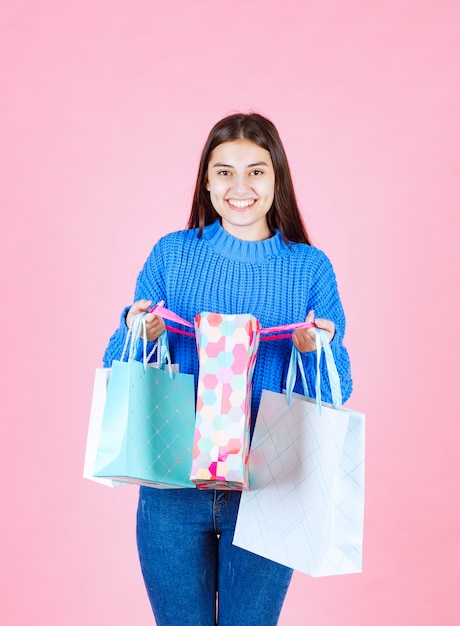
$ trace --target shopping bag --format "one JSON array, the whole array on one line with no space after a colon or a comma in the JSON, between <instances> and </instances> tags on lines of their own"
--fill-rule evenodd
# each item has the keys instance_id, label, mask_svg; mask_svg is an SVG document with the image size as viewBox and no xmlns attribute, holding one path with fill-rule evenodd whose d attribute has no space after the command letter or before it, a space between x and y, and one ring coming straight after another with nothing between
<instances>
[{"instance_id":1,"label":"shopping bag","mask_svg":"<svg viewBox=\"0 0 460 626\"><path fill-rule=\"evenodd\" d=\"M191 479L199 487L241 490L248 488L248 459L250 424L251 387L259 340L276 340L292 336L284 334L299 328L308 328L314 324L307 322L300 322L262 329L259 322L253 315L224 315L216 313L201 313L195 317L194 325L160 305L156 305L151 312L188 329L166 326L168 330L196 338L199 360L199 375L194 448Z\"/></svg>"},{"instance_id":2,"label":"shopping bag","mask_svg":"<svg viewBox=\"0 0 460 626\"><path fill-rule=\"evenodd\" d=\"M103 437L102 430L103 417L107 398L107 392L108 382L111 376L112 368L97 368L95 374L92 399L85 454L83 477L98 483L111 487L117 487L130 484L129 483L114 479L95 476L95 470L101 436ZM128 332L121 359L122 361L128 349L131 356L135 346L133 334L139 331L141 322L140 317L134 320L132 325ZM159 351L155 347L146 359L148 360L152 357L156 350L159 359ZM159 366L159 360L156 365Z\"/></svg>"},{"instance_id":3,"label":"shopping bag","mask_svg":"<svg viewBox=\"0 0 460 626\"><path fill-rule=\"evenodd\" d=\"M107 386L111 372L111 368L97 368L95 374L89 424L87 438L84 464L83 477L110 487L116 487L128 484L121 481L108 478L102 478L94 476L94 471L98 448L107 393Z\"/></svg>"},{"instance_id":4,"label":"shopping bag","mask_svg":"<svg viewBox=\"0 0 460 626\"><path fill-rule=\"evenodd\" d=\"M296 362L302 363L297 351L293 348L288 379L288 396L264 390L256 422L251 448L249 464L251 490L242 494L233 544L312 576L322 576L361 572L364 504L364 414L341 407L340 383L326 334L317 330L318 347L317 358L316 401L292 393L292 372ZM321 403L320 372L321 344L323 348L333 395L334 405ZM308 393L304 378L304 390Z\"/></svg>"},{"instance_id":5,"label":"shopping bag","mask_svg":"<svg viewBox=\"0 0 460 626\"><path fill-rule=\"evenodd\" d=\"M164 369L149 366L146 354L146 339L143 340L144 350L142 362L134 360L134 350L130 350L128 361L113 361L108 387L94 474L98 477L108 478L155 487L195 487L190 480L195 414L194 375L178 373L171 365L165 331L159 341L163 345L168 367Z\"/></svg>"},{"instance_id":6,"label":"shopping bag","mask_svg":"<svg viewBox=\"0 0 460 626\"><path fill-rule=\"evenodd\" d=\"M249 314L226 315L215 313L201 313L195 317L195 329L199 360L199 374L197 396L195 433L191 479L200 488L242 490L248 488L248 454L249 450L251 387L258 346L260 325L257 319Z\"/></svg>"}]
</instances>

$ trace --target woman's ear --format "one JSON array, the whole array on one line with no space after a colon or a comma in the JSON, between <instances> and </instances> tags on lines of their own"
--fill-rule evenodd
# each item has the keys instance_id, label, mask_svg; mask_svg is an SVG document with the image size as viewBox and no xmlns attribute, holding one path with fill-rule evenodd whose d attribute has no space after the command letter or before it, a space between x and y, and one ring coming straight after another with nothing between
<instances>
[{"instance_id":1,"label":"woman's ear","mask_svg":"<svg viewBox=\"0 0 460 626\"><path fill-rule=\"evenodd\" d=\"M206 190L210 191L210 186L209 181L206 181L206 186L205 184Z\"/></svg>"}]
</instances>

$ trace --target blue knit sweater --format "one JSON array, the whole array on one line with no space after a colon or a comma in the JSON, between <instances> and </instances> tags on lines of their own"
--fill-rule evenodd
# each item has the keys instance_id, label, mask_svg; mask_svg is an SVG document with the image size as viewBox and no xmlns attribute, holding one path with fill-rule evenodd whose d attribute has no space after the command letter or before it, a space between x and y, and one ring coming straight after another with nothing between
<instances>
[{"instance_id":1,"label":"blue knit sweater","mask_svg":"<svg viewBox=\"0 0 460 626\"><path fill-rule=\"evenodd\" d=\"M292 243L288 246L283 240L279 232L269 239L257 242L240 240L231 235L217 222L205 227L201 239L195 229L172 233L160 239L154 247L137 279L134 300L146 299L156 303L164 299L166 307L192 323L196 314L206 311L228 314L250 313L257 317L263 327L303 321L309 311L313 309L316 317L329 319L335 323L336 331L331 345L340 377L344 402L350 395L352 386L348 353L342 343L345 330L345 319L337 288L336 279L330 261L319 249L305 244ZM263 389L279 392L284 388L292 343L291 339L260 342L253 380L252 403L252 417L254 422ZM197 382L199 367L195 339L169 332L171 357L183 373L193 373ZM104 356L104 365L109 368L113 359L120 358L126 335L126 309L122 312L120 325L111 338ZM315 388L316 352L303 354L308 386L312 396ZM324 401L331 402L329 383L325 372L322 376L322 396ZM299 379L294 391L303 392Z\"/></svg>"}]
</instances>

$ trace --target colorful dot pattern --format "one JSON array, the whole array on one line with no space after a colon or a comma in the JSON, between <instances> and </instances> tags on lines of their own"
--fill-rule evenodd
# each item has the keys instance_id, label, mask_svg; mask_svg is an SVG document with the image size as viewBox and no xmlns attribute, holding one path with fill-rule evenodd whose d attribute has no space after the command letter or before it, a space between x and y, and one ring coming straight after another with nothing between
<instances>
[{"instance_id":1,"label":"colorful dot pattern","mask_svg":"<svg viewBox=\"0 0 460 626\"><path fill-rule=\"evenodd\" d=\"M257 318L249 314L226 315L215 313L201 313L194 319L200 366L197 397L194 443L191 479L198 488L240 490L249 490L248 467L250 424L251 386L258 348L260 324Z\"/></svg>"}]
</instances>

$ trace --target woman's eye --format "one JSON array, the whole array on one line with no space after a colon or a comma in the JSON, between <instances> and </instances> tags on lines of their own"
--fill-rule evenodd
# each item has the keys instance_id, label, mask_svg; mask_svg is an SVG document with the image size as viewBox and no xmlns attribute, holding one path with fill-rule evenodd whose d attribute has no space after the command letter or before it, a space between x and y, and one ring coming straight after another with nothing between
<instances>
[{"instance_id":1,"label":"woman's eye","mask_svg":"<svg viewBox=\"0 0 460 626\"><path fill-rule=\"evenodd\" d=\"M259 170L253 170L251 173L251 175L253 175L257 176L263 174L263 171Z\"/></svg>"},{"instance_id":2,"label":"woman's eye","mask_svg":"<svg viewBox=\"0 0 460 626\"><path fill-rule=\"evenodd\" d=\"M218 173L218 175L222 176L226 176L230 175L230 172L227 170L220 170Z\"/></svg>"}]
</instances>

